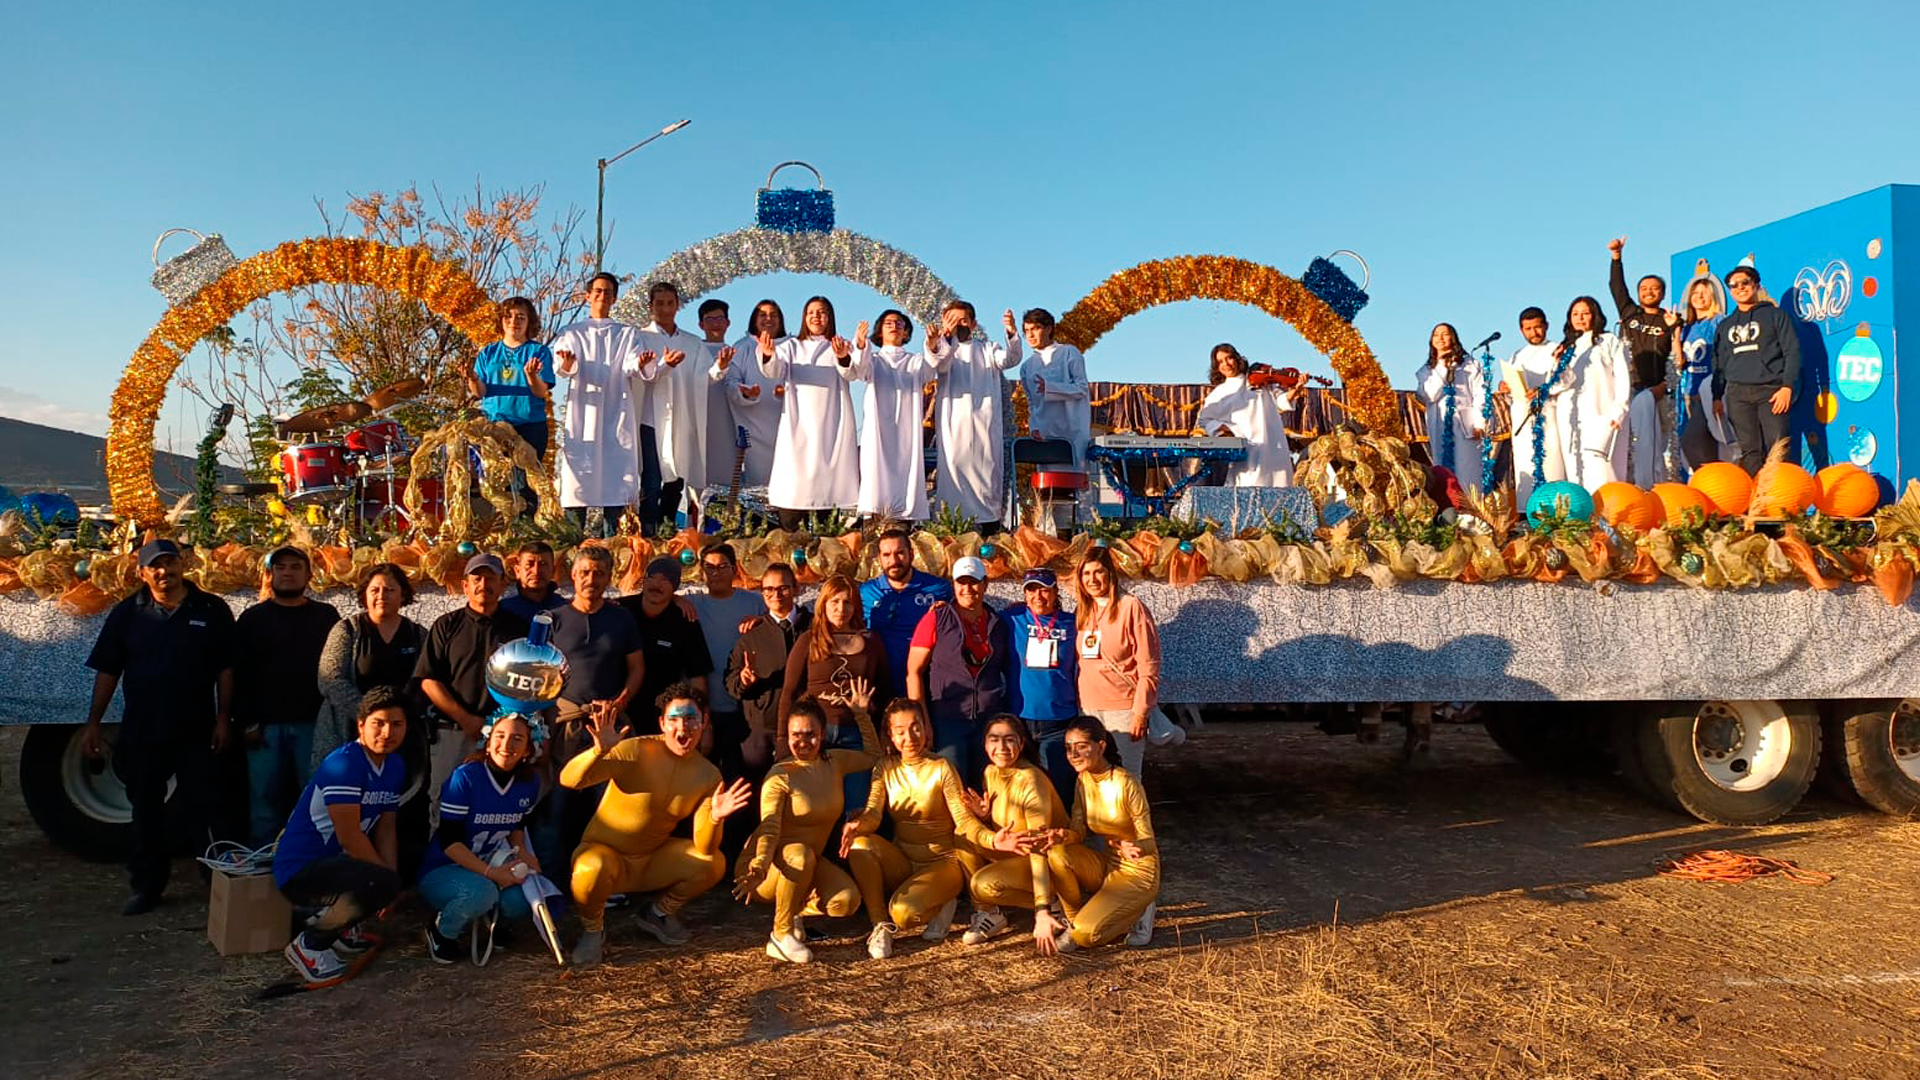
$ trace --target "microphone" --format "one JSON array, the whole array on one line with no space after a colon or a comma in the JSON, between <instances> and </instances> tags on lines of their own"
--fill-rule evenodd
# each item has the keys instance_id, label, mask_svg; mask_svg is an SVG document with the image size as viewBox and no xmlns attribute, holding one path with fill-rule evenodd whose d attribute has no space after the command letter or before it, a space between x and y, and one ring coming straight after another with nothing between
<instances>
[{"instance_id":1,"label":"microphone","mask_svg":"<svg viewBox=\"0 0 1920 1080\"><path fill-rule=\"evenodd\" d=\"M1478 351L1501 339L1501 332L1496 331L1474 346L1472 351Z\"/></svg>"}]
</instances>

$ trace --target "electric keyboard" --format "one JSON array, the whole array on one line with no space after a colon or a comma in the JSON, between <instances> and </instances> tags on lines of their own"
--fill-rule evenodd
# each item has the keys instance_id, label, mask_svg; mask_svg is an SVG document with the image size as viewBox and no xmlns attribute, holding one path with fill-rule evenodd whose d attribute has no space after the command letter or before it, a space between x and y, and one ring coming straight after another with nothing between
<instances>
[{"instance_id":1,"label":"electric keyboard","mask_svg":"<svg viewBox=\"0 0 1920 1080\"><path fill-rule=\"evenodd\" d=\"M1093 444L1098 447L1120 450L1129 449L1143 449L1162 450L1175 454L1181 451L1228 450L1244 450L1246 446L1245 440L1232 437L1204 437L1184 436L1170 437L1146 436L1131 434L1112 434L1094 437Z\"/></svg>"}]
</instances>

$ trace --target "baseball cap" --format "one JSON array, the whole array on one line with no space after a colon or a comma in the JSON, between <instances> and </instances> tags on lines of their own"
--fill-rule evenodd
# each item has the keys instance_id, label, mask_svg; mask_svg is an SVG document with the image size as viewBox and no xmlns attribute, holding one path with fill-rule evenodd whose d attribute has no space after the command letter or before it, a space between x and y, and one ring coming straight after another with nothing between
<instances>
[{"instance_id":1,"label":"baseball cap","mask_svg":"<svg viewBox=\"0 0 1920 1080\"><path fill-rule=\"evenodd\" d=\"M984 582L988 577L986 565L981 559L971 556L964 556L954 561L951 567L950 576L953 581L969 577Z\"/></svg>"},{"instance_id":2,"label":"baseball cap","mask_svg":"<svg viewBox=\"0 0 1920 1080\"><path fill-rule=\"evenodd\" d=\"M294 555L310 567L311 561L307 553L299 547L288 544L274 549L266 558L265 565L269 567L284 555Z\"/></svg>"},{"instance_id":3,"label":"baseball cap","mask_svg":"<svg viewBox=\"0 0 1920 1080\"><path fill-rule=\"evenodd\" d=\"M1057 588L1057 576L1053 570L1043 567L1036 567L1026 570L1023 579L1023 589L1037 585Z\"/></svg>"},{"instance_id":4,"label":"baseball cap","mask_svg":"<svg viewBox=\"0 0 1920 1080\"><path fill-rule=\"evenodd\" d=\"M138 562L141 567L150 566L159 559L166 556L179 556L181 552L177 544L171 540L157 539L144 544L138 551Z\"/></svg>"},{"instance_id":5,"label":"baseball cap","mask_svg":"<svg viewBox=\"0 0 1920 1080\"><path fill-rule=\"evenodd\" d=\"M465 567L465 575L472 575L481 570L490 570L499 575L505 577L505 569L502 560L496 555L489 553L481 553L473 556L469 559Z\"/></svg>"},{"instance_id":6,"label":"baseball cap","mask_svg":"<svg viewBox=\"0 0 1920 1080\"><path fill-rule=\"evenodd\" d=\"M677 558L663 557L654 558L646 565L646 576L660 576L676 584L681 583L683 568L681 563Z\"/></svg>"}]
</instances>

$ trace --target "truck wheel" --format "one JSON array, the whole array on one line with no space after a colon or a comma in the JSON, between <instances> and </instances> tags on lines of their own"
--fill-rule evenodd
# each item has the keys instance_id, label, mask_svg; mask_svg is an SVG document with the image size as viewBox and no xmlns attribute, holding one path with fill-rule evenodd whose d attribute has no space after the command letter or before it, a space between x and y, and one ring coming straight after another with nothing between
<instances>
[{"instance_id":1,"label":"truck wheel","mask_svg":"<svg viewBox=\"0 0 1920 1080\"><path fill-rule=\"evenodd\" d=\"M81 751L84 724L55 725L41 724L32 726L24 742L20 762L20 786L25 803L36 824L57 845L88 860L103 862L124 861L130 839L131 806L124 786L109 764L112 754L98 761L87 758ZM119 726L109 724L103 728L110 746Z\"/></svg>"},{"instance_id":2,"label":"truck wheel","mask_svg":"<svg viewBox=\"0 0 1920 1080\"><path fill-rule=\"evenodd\" d=\"M1791 810L1810 788L1820 758L1821 734L1818 714L1804 702L1754 701L1705 701L1694 712L1653 714L1642 729L1641 761L1656 792L1670 795L1682 810L1704 821L1726 825L1758 825L1770 822Z\"/></svg>"},{"instance_id":3,"label":"truck wheel","mask_svg":"<svg viewBox=\"0 0 1920 1080\"><path fill-rule=\"evenodd\" d=\"M1483 724L1494 742L1521 763L1540 770L1563 775L1590 776L1606 774L1612 763L1607 750L1603 716L1592 703L1525 703L1502 705L1483 703Z\"/></svg>"},{"instance_id":4,"label":"truck wheel","mask_svg":"<svg viewBox=\"0 0 1920 1080\"><path fill-rule=\"evenodd\" d=\"M1879 811L1905 817L1920 812L1920 701L1905 699L1889 710L1872 710L1841 717L1839 723L1847 778L1860 798Z\"/></svg>"}]
</instances>

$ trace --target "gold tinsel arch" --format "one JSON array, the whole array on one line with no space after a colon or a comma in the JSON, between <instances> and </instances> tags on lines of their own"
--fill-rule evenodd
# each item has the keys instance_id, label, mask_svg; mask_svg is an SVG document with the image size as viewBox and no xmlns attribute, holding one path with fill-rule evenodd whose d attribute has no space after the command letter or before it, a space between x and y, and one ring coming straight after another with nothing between
<instances>
[{"instance_id":1,"label":"gold tinsel arch","mask_svg":"<svg viewBox=\"0 0 1920 1080\"><path fill-rule=\"evenodd\" d=\"M419 247L399 247L361 239L323 238L288 242L236 264L184 302L170 308L133 355L111 400L106 470L114 514L147 526L159 523L165 515L153 477L153 431L170 382L181 361L204 336L230 321L250 304L273 293L311 284L361 285L385 289L420 301L479 346L498 337L496 301L461 268Z\"/></svg>"},{"instance_id":2,"label":"gold tinsel arch","mask_svg":"<svg viewBox=\"0 0 1920 1080\"><path fill-rule=\"evenodd\" d=\"M1291 324L1307 341L1326 356L1341 377L1350 411L1376 434L1399 437L1404 435L1392 386L1361 334L1301 282L1269 266L1226 256L1180 256L1146 262L1113 274L1069 309L1059 320L1055 337L1085 351L1127 317L1156 306L1192 299L1226 300L1253 306Z\"/></svg>"}]
</instances>

